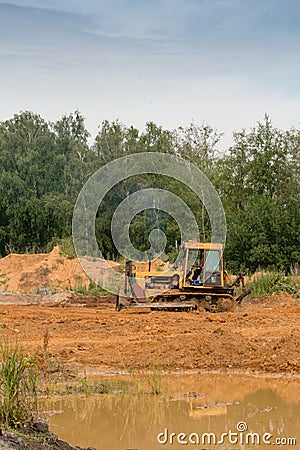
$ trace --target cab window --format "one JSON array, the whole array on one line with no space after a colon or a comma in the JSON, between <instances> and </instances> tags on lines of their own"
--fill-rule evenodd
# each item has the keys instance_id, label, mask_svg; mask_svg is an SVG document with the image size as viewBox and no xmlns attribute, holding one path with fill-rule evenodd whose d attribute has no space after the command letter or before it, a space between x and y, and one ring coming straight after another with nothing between
<instances>
[{"instance_id":1,"label":"cab window","mask_svg":"<svg viewBox=\"0 0 300 450\"><path fill-rule=\"evenodd\" d=\"M212 272L216 271L220 271L220 254L219 250L210 250L206 251L206 271Z\"/></svg>"}]
</instances>

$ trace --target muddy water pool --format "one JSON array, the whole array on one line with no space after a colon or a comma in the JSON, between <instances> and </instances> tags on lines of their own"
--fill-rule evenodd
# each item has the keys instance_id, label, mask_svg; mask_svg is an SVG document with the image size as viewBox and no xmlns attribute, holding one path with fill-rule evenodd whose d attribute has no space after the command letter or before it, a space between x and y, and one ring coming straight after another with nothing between
<instances>
[{"instance_id":1,"label":"muddy water pool","mask_svg":"<svg viewBox=\"0 0 300 450\"><path fill-rule=\"evenodd\" d=\"M92 446L100 450L125 450L129 449L148 450L166 450L195 449L232 450L281 448L286 449L300 449L300 379L291 377L287 378L262 377L233 374L195 374L164 375L160 380L160 395L149 394L154 381L148 378L144 382L143 393L107 395L69 396L47 402L46 408L51 431L72 444L84 447Z\"/></svg>"}]
</instances>

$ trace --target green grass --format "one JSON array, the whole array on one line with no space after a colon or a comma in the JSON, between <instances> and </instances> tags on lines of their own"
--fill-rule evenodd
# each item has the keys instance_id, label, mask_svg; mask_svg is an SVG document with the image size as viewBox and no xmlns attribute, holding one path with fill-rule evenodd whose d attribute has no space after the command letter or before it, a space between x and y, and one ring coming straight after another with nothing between
<instances>
[{"instance_id":1,"label":"green grass","mask_svg":"<svg viewBox=\"0 0 300 450\"><path fill-rule=\"evenodd\" d=\"M279 272L268 272L260 277L253 281L250 286L251 290L251 295L254 297L260 297L270 295L281 292L293 293L297 291L297 286L295 280L290 276L286 277L283 273Z\"/></svg>"},{"instance_id":2,"label":"green grass","mask_svg":"<svg viewBox=\"0 0 300 450\"><path fill-rule=\"evenodd\" d=\"M99 296L108 295L111 293L109 292L100 286L99 286L95 283L91 281L87 287L83 285L79 285L74 288L73 290L74 292L86 295L90 295Z\"/></svg>"},{"instance_id":3,"label":"green grass","mask_svg":"<svg viewBox=\"0 0 300 450\"><path fill-rule=\"evenodd\" d=\"M36 360L29 354L25 355L21 347L18 343L12 344L7 340L0 345L1 356L0 379L0 423L8 427L12 426L32 420L37 416L37 386L38 372Z\"/></svg>"},{"instance_id":4,"label":"green grass","mask_svg":"<svg viewBox=\"0 0 300 450\"><path fill-rule=\"evenodd\" d=\"M162 369L159 365L153 364L150 371L146 373L145 374L146 383L150 389L150 394L160 395L163 391L163 383L162 385L163 377L163 373Z\"/></svg>"},{"instance_id":5,"label":"green grass","mask_svg":"<svg viewBox=\"0 0 300 450\"><path fill-rule=\"evenodd\" d=\"M167 394L168 390L168 385L165 383L163 383L163 370L161 366L157 364L153 363L149 370L135 370L129 366L130 383L128 384L129 390L127 393L134 395L145 394L151 394L158 395Z\"/></svg>"}]
</instances>

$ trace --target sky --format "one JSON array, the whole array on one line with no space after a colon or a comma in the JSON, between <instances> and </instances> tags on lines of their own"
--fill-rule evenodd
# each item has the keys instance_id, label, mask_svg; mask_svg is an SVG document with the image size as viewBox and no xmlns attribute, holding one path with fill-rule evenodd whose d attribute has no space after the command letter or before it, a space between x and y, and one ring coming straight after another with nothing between
<instances>
[{"instance_id":1,"label":"sky","mask_svg":"<svg viewBox=\"0 0 300 450\"><path fill-rule=\"evenodd\" d=\"M8 0L0 1L0 120L6 120L22 110L31 110L38 113L47 120L55 121L65 114L79 110L86 119L86 125L93 138L101 121L118 119L126 125L143 129L147 121L152 121L169 129L187 125L192 121L200 124L205 122L225 134L221 145L225 147L231 143L231 131L251 128L268 113L276 126L283 129L300 126L300 0Z\"/></svg>"}]
</instances>

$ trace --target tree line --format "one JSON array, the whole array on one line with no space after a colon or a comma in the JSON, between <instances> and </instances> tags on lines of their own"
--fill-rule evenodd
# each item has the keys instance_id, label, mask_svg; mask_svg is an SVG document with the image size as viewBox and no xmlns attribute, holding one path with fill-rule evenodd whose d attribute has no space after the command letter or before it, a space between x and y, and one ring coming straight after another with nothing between
<instances>
[{"instance_id":1,"label":"tree line","mask_svg":"<svg viewBox=\"0 0 300 450\"><path fill-rule=\"evenodd\" d=\"M296 267L300 259L300 129L281 130L273 126L271 119L267 115L249 131L243 130L233 133L233 144L225 151L219 151L219 144L222 134L208 125L191 123L189 127L180 127L174 130L168 130L149 121L142 132L132 126L126 126L117 120L102 122L97 135L92 143L82 115L79 111L64 116L55 122L49 122L29 110L15 115L12 119L0 122L0 255L4 256L11 252L34 252L49 251L58 242L71 239L73 209L78 195L85 182L99 168L118 157L141 152L164 152L186 159L201 169L210 179L222 200L227 222L227 236L225 256L228 269L235 270L248 267L253 272L260 267L278 269L288 272L291 266ZM119 257L110 233L111 219L116 208L124 198L137 190L152 187L169 190L184 200L192 210L197 220L202 240L210 240L210 223L205 209L197 197L188 187L173 179L150 174L130 178L118 184L107 194L98 211L96 221L96 234L101 252L106 258L115 259ZM142 251L149 247L148 234L154 228L161 228L167 235L166 258L174 260L180 241L180 231L174 219L164 212L156 209L140 212L130 224L130 234L133 244Z\"/></svg>"}]
</instances>

